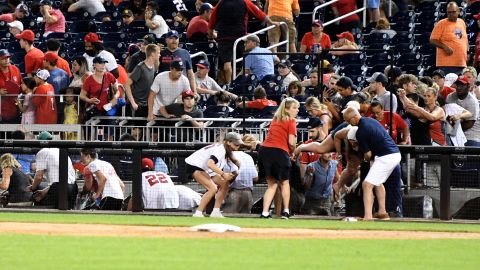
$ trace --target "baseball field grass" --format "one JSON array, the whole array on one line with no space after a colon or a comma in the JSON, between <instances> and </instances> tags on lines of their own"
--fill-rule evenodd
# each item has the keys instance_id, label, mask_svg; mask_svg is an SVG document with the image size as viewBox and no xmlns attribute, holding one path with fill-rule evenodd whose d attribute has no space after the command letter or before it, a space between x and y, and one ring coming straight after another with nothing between
<instances>
[{"instance_id":1,"label":"baseball field grass","mask_svg":"<svg viewBox=\"0 0 480 270\"><path fill-rule=\"evenodd\" d=\"M477 269L480 264L480 242L478 236L480 224L465 224L418 222L353 222L290 219L286 221L277 219L263 220L250 218L200 219L184 217L133 215L63 214L29 213L10 213L0 212L0 225L9 223L39 226L65 224L90 226L94 224L104 224L109 227L120 225L133 226L144 225L151 227L181 227L217 222L252 228L285 228L289 230L301 228L316 229L332 229L341 232L345 230L392 231L410 231L458 233L470 233L477 236L471 239L380 239L374 237L367 239L294 238L288 239L225 238L221 236L209 238L134 237L119 234L114 236L79 235L58 235L53 231L47 234L9 233L0 230L0 266L4 269L52 270L57 269L202 269L290 269L423 269Z\"/></svg>"}]
</instances>

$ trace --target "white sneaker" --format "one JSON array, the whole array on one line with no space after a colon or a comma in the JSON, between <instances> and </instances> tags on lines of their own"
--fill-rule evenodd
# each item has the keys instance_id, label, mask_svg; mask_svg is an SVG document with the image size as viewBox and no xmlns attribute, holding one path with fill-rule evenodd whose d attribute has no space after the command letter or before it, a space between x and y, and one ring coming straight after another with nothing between
<instances>
[{"instance_id":1,"label":"white sneaker","mask_svg":"<svg viewBox=\"0 0 480 270\"><path fill-rule=\"evenodd\" d=\"M198 218L202 218L205 216L201 213L195 213L191 216L194 217Z\"/></svg>"},{"instance_id":2,"label":"white sneaker","mask_svg":"<svg viewBox=\"0 0 480 270\"><path fill-rule=\"evenodd\" d=\"M210 215L210 217L215 218L225 218L220 211L212 211Z\"/></svg>"}]
</instances>

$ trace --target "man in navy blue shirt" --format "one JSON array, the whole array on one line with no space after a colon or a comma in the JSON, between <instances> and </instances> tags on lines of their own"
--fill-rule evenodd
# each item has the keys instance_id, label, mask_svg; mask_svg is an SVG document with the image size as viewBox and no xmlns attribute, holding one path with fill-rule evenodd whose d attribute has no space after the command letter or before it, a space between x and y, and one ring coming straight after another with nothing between
<instances>
[{"instance_id":1,"label":"man in navy blue shirt","mask_svg":"<svg viewBox=\"0 0 480 270\"><path fill-rule=\"evenodd\" d=\"M357 109L351 108L348 108L343 111L344 120L353 126L359 126L355 136L358 143L359 151L364 154L364 159L367 161L374 160L362 185L364 206L364 220L372 220L373 203L374 199L373 194L373 190L375 187L375 192L378 200L379 210L376 215L379 219L388 220L389 216L385 207L385 189L383 185L397 165L400 163L401 159L400 151L393 140L379 122L374 119L361 116Z\"/></svg>"}]
</instances>

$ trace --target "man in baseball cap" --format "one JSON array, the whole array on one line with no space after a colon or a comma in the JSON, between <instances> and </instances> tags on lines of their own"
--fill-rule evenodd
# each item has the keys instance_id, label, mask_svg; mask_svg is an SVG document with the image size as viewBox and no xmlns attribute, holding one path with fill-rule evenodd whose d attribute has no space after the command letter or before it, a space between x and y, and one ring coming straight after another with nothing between
<instances>
[{"instance_id":1,"label":"man in baseball cap","mask_svg":"<svg viewBox=\"0 0 480 270\"><path fill-rule=\"evenodd\" d=\"M21 33L15 36L19 41L20 47L26 51L26 54L24 58L25 66L25 72L28 76L32 76L38 69L43 68L44 53L33 45L35 39L35 35L32 30L27 29Z\"/></svg>"},{"instance_id":2,"label":"man in baseball cap","mask_svg":"<svg viewBox=\"0 0 480 270\"><path fill-rule=\"evenodd\" d=\"M24 29L23 23L20 21L16 20L10 23L7 23L7 24L9 27L9 32L14 36L15 36L21 33Z\"/></svg>"},{"instance_id":3,"label":"man in baseball cap","mask_svg":"<svg viewBox=\"0 0 480 270\"><path fill-rule=\"evenodd\" d=\"M111 73L117 78L119 77L118 66L115 57L109 52L105 50L102 43L103 43L99 36L95 33L88 33L84 38L84 43L85 53L82 55L86 58L90 71L94 73L93 66L93 60L96 56L100 56L106 60L106 70Z\"/></svg>"},{"instance_id":4,"label":"man in baseball cap","mask_svg":"<svg viewBox=\"0 0 480 270\"><path fill-rule=\"evenodd\" d=\"M213 7L210 3L203 3L199 9L199 15L192 18L192 19L188 25L186 35L187 39L191 42L202 41L206 41L208 38L208 23L210 19L212 13Z\"/></svg>"},{"instance_id":5,"label":"man in baseball cap","mask_svg":"<svg viewBox=\"0 0 480 270\"><path fill-rule=\"evenodd\" d=\"M181 60L175 59L177 60L173 60L170 64L170 69L174 69L178 71L183 71L184 67L183 61Z\"/></svg>"},{"instance_id":6,"label":"man in baseball cap","mask_svg":"<svg viewBox=\"0 0 480 270\"><path fill-rule=\"evenodd\" d=\"M374 91L375 95L374 99L378 100L382 105L385 111L391 111L396 112L398 104L396 96L394 95L390 98L391 93L385 89L388 84L388 78L381 72L375 72L371 77L366 80L370 83L370 91ZM392 97L392 103L389 101Z\"/></svg>"},{"instance_id":7,"label":"man in baseball cap","mask_svg":"<svg viewBox=\"0 0 480 270\"><path fill-rule=\"evenodd\" d=\"M16 104L17 96L20 92L20 86L22 81L22 77L19 69L14 65L10 63L10 53L5 49L0 49L0 74L3 74L0 77L0 93L1 97L0 100L0 124L16 124L20 123L19 115Z\"/></svg>"},{"instance_id":8,"label":"man in baseball cap","mask_svg":"<svg viewBox=\"0 0 480 270\"><path fill-rule=\"evenodd\" d=\"M125 9L122 13L122 21L125 27L127 27L134 21L134 17L133 12L129 9Z\"/></svg>"},{"instance_id":9,"label":"man in baseball cap","mask_svg":"<svg viewBox=\"0 0 480 270\"><path fill-rule=\"evenodd\" d=\"M138 44L140 48L139 51L135 52L130 58L130 60L127 66L126 67L128 73L132 73L134 68L141 62L145 60L146 58L146 51L145 53L146 47L150 44L156 44L156 40L153 34L148 34L143 37L143 38Z\"/></svg>"},{"instance_id":10,"label":"man in baseball cap","mask_svg":"<svg viewBox=\"0 0 480 270\"><path fill-rule=\"evenodd\" d=\"M203 127L203 122L194 120L198 118L203 118L203 112L196 107L196 97L195 92L189 89L185 89L181 95L182 99L182 103L174 103L164 107L164 109L160 109L161 114L166 118L180 118L187 122L182 126ZM186 133L184 133L185 137L186 140Z\"/></svg>"},{"instance_id":11,"label":"man in baseball cap","mask_svg":"<svg viewBox=\"0 0 480 270\"><path fill-rule=\"evenodd\" d=\"M203 69L208 69L210 68L210 64L209 64L208 60L203 59L201 60L198 62L197 62L196 66Z\"/></svg>"},{"instance_id":12,"label":"man in baseball cap","mask_svg":"<svg viewBox=\"0 0 480 270\"><path fill-rule=\"evenodd\" d=\"M444 71L440 69L433 71L432 76L433 81L438 85L440 90L438 94L444 99L451 93L455 91L454 89L450 87L451 85L452 84L448 85L446 83L446 76ZM456 78L455 78L452 83L457 80L456 79Z\"/></svg>"},{"instance_id":13,"label":"man in baseball cap","mask_svg":"<svg viewBox=\"0 0 480 270\"><path fill-rule=\"evenodd\" d=\"M8 23L12 22L16 20L20 20L27 16L29 16L29 11L28 6L22 3L18 5L17 6L13 13L7 13L0 15L0 21L4 21Z\"/></svg>"}]
</instances>

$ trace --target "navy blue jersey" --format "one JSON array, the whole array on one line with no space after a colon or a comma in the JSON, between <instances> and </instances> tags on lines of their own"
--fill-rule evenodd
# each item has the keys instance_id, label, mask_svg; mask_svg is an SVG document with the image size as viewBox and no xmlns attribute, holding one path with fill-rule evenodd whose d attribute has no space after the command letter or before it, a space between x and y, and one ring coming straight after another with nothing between
<instances>
[{"instance_id":1,"label":"navy blue jersey","mask_svg":"<svg viewBox=\"0 0 480 270\"><path fill-rule=\"evenodd\" d=\"M370 118L362 117L358 124L358 129L356 135L357 140L359 144L359 150L364 153L371 151L373 156L382 156L395 153L399 153L399 149L393 140L389 135L387 131L377 120Z\"/></svg>"}]
</instances>

